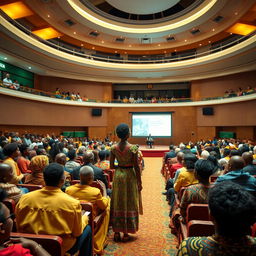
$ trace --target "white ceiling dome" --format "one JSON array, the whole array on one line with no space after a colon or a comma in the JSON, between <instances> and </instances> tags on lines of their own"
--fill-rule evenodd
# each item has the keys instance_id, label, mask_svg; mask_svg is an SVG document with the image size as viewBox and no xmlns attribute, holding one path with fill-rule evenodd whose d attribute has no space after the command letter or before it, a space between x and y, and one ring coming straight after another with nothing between
<instances>
[{"instance_id":1,"label":"white ceiling dome","mask_svg":"<svg viewBox=\"0 0 256 256\"><path fill-rule=\"evenodd\" d=\"M151 14L160 12L168 9L177 4L180 0L105 0L114 7L120 10L128 13L137 14Z\"/></svg>"}]
</instances>

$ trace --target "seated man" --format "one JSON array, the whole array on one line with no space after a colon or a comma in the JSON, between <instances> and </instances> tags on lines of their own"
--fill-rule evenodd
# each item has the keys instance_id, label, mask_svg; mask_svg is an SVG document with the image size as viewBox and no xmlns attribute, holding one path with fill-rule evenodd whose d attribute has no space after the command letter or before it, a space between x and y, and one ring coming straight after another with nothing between
<instances>
[{"instance_id":1,"label":"seated man","mask_svg":"<svg viewBox=\"0 0 256 256\"><path fill-rule=\"evenodd\" d=\"M10 165L12 169L13 175L13 179L8 183L17 184L22 180L24 176L21 172L17 164L17 160L20 154L19 148L17 143L12 143L5 145L3 149L3 154L8 157L4 160L4 163Z\"/></svg>"},{"instance_id":2,"label":"seated man","mask_svg":"<svg viewBox=\"0 0 256 256\"><path fill-rule=\"evenodd\" d=\"M245 167L243 169L244 172L248 172L251 175L256 175L256 165L254 164L253 163L253 157L252 153L248 152L244 152L242 155L243 160L244 158L245 163Z\"/></svg>"},{"instance_id":3,"label":"seated man","mask_svg":"<svg viewBox=\"0 0 256 256\"><path fill-rule=\"evenodd\" d=\"M80 202L61 191L65 179L63 166L56 163L52 163L45 168L43 173L46 186L43 189L34 191L22 196L22 197L16 207L16 214L17 228L18 232L27 233L57 235L63 239L63 251L72 254L76 253L78 250L80 256L89 255L91 256L92 251L91 244L91 228L87 225L88 221L88 217L84 215L82 217Z\"/></svg>"},{"instance_id":4,"label":"seated man","mask_svg":"<svg viewBox=\"0 0 256 256\"><path fill-rule=\"evenodd\" d=\"M106 189L103 183L101 182L103 189L104 193L102 198L101 191L97 188L90 186L94 179L94 174L92 168L88 166L83 166L80 170L80 177L81 183L71 186L66 189L66 193L73 197L82 201L85 201L93 203L95 208L95 217L100 211L105 210L106 214L104 220L100 227L98 231L94 236L94 254L103 254L104 244L106 240L108 230L110 215L110 199L111 198L107 197Z\"/></svg>"},{"instance_id":5,"label":"seated man","mask_svg":"<svg viewBox=\"0 0 256 256\"><path fill-rule=\"evenodd\" d=\"M222 182L225 181L229 180L240 185L246 190L253 194L254 195L256 195L256 178L255 178L248 173L243 170L245 164L243 158L240 156L233 156L229 161L228 168L228 172L224 175L218 177L216 181L217 184Z\"/></svg>"},{"instance_id":6,"label":"seated man","mask_svg":"<svg viewBox=\"0 0 256 256\"><path fill-rule=\"evenodd\" d=\"M215 227L215 233L213 236L203 237L189 237L182 242L176 256L183 256L187 255L194 256L201 255L199 256L217 255L226 256L233 255L250 256L255 255L256 249L256 239L251 237L251 225L255 222L256 210L256 203L254 197L237 184L229 181L226 181L216 185L209 191L209 208Z\"/></svg>"}]
</instances>

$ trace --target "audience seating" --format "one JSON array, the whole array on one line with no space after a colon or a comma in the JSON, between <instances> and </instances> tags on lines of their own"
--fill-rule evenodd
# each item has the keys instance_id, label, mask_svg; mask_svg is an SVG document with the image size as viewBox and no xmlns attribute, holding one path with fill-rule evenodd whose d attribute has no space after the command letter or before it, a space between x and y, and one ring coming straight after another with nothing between
<instances>
[{"instance_id":1,"label":"audience seating","mask_svg":"<svg viewBox=\"0 0 256 256\"><path fill-rule=\"evenodd\" d=\"M252 227L252 237L256 237L256 223L254 223L254 225Z\"/></svg>"},{"instance_id":2,"label":"audience seating","mask_svg":"<svg viewBox=\"0 0 256 256\"><path fill-rule=\"evenodd\" d=\"M41 189L44 187L42 185L28 184L17 184L18 187L26 188L30 191L29 192Z\"/></svg>"},{"instance_id":3,"label":"audience seating","mask_svg":"<svg viewBox=\"0 0 256 256\"><path fill-rule=\"evenodd\" d=\"M182 223L181 228L181 242L184 238L185 239L188 237L207 236L213 235L215 231L213 222L211 221L196 220L192 220L186 225Z\"/></svg>"},{"instance_id":4,"label":"audience seating","mask_svg":"<svg viewBox=\"0 0 256 256\"><path fill-rule=\"evenodd\" d=\"M104 173L105 178L106 177L108 184L108 188L112 189L110 188L112 188L112 184L110 180L109 174L108 173Z\"/></svg>"},{"instance_id":5,"label":"audience seating","mask_svg":"<svg viewBox=\"0 0 256 256\"><path fill-rule=\"evenodd\" d=\"M110 182L113 182L114 172L114 170L112 169L107 169L103 171L108 174L110 179Z\"/></svg>"},{"instance_id":6,"label":"audience seating","mask_svg":"<svg viewBox=\"0 0 256 256\"><path fill-rule=\"evenodd\" d=\"M210 179L210 183L214 183L217 179L219 177L215 176L211 176Z\"/></svg>"},{"instance_id":7,"label":"audience seating","mask_svg":"<svg viewBox=\"0 0 256 256\"><path fill-rule=\"evenodd\" d=\"M25 238L30 239L40 244L50 255L57 256L64 256L64 254L62 251L62 241L61 237L52 235L41 235L22 233L16 233L12 232L11 235L12 238L17 238L21 237Z\"/></svg>"},{"instance_id":8,"label":"audience seating","mask_svg":"<svg viewBox=\"0 0 256 256\"><path fill-rule=\"evenodd\" d=\"M187 209L186 219L186 223L187 223L192 220L202 220L209 221L210 219L208 204L190 204Z\"/></svg>"},{"instance_id":9,"label":"audience seating","mask_svg":"<svg viewBox=\"0 0 256 256\"><path fill-rule=\"evenodd\" d=\"M90 213L88 217L89 217L89 221L88 223L91 227L93 236L92 237L92 248L94 248L94 236L98 231L103 221L106 214L106 211L101 212L99 215L95 216L93 216L93 213L96 212L93 208L95 207L92 203L86 202L81 202L82 210L87 211L91 212Z\"/></svg>"},{"instance_id":10,"label":"audience seating","mask_svg":"<svg viewBox=\"0 0 256 256\"><path fill-rule=\"evenodd\" d=\"M181 241L187 237L192 236L198 236L211 235L214 233L211 233L213 227L211 227L213 224L210 219L208 204L190 204L187 209L186 222L186 224L182 222L181 218L180 221L180 226L178 230L178 241L180 245ZM200 233L200 229L202 229L202 233Z\"/></svg>"},{"instance_id":11,"label":"audience seating","mask_svg":"<svg viewBox=\"0 0 256 256\"><path fill-rule=\"evenodd\" d=\"M15 207L16 205L14 200L9 198L5 198L7 199L3 200L3 202L8 209L9 209L10 213L10 214L14 214L15 210Z\"/></svg>"}]
</instances>

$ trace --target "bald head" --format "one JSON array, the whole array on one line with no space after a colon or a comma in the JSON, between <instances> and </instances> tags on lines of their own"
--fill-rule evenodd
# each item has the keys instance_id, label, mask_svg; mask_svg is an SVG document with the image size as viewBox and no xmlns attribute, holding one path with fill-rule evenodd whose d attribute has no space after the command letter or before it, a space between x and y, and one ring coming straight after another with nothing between
<instances>
[{"instance_id":1,"label":"bald head","mask_svg":"<svg viewBox=\"0 0 256 256\"><path fill-rule=\"evenodd\" d=\"M93 169L89 166L83 166L82 168L81 166L80 172L80 176L81 184L86 185L92 184L91 183L94 179L94 174Z\"/></svg>"},{"instance_id":2,"label":"bald head","mask_svg":"<svg viewBox=\"0 0 256 256\"><path fill-rule=\"evenodd\" d=\"M242 157L245 163L245 165L248 165L253 163L253 157L252 153L248 152L244 152L242 155Z\"/></svg>"},{"instance_id":3,"label":"bald head","mask_svg":"<svg viewBox=\"0 0 256 256\"><path fill-rule=\"evenodd\" d=\"M66 155L63 153L58 153L55 158L55 162L59 164L64 165L66 164Z\"/></svg>"},{"instance_id":4,"label":"bald head","mask_svg":"<svg viewBox=\"0 0 256 256\"><path fill-rule=\"evenodd\" d=\"M12 167L10 165L2 163L0 163L0 182L5 183L7 183L11 181L13 177Z\"/></svg>"},{"instance_id":5,"label":"bald head","mask_svg":"<svg viewBox=\"0 0 256 256\"><path fill-rule=\"evenodd\" d=\"M183 160L184 158L184 153L182 152L178 152L177 155L177 160L180 164Z\"/></svg>"},{"instance_id":6,"label":"bald head","mask_svg":"<svg viewBox=\"0 0 256 256\"><path fill-rule=\"evenodd\" d=\"M229 171L234 171L243 169L243 168L245 164L243 158L240 156L233 156L229 161Z\"/></svg>"},{"instance_id":7,"label":"bald head","mask_svg":"<svg viewBox=\"0 0 256 256\"><path fill-rule=\"evenodd\" d=\"M85 152L84 157L83 159L85 164L92 163L94 160L94 154L91 152Z\"/></svg>"}]
</instances>

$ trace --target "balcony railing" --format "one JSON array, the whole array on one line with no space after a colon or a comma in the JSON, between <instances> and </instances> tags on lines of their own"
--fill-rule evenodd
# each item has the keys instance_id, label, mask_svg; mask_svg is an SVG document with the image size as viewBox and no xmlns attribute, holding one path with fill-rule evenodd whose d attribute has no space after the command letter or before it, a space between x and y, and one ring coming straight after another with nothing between
<instances>
[{"instance_id":1,"label":"balcony railing","mask_svg":"<svg viewBox=\"0 0 256 256\"><path fill-rule=\"evenodd\" d=\"M167 63L197 58L215 53L226 49L236 45L248 39L256 34L256 30L250 34L246 36L241 36L241 37L230 42L230 37L227 42L223 41L218 45L211 46L211 49L198 53L197 53L196 49L192 52L180 52L173 56L162 56L156 55L145 58L141 57L136 57L128 54L128 59L125 59L121 56L113 56L115 55L108 56L104 56L102 52L102 54L97 53L95 54L88 54L83 52L83 48L73 47L69 45L61 44L58 42L53 41L45 40L37 36L28 28L24 26L17 21L11 18L4 12L0 9L0 15L6 20L17 28L38 41L48 46L63 52L68 53L72 55L77 56L88 59L104 62L108 62L124 64L148 64Z\"/></svg>"},{"instance_id":2,"label":"balcony railing","mask_svg":"<svg viewBox=\"0 0 256 256\"><path fill-rule=\"evenodd\" d=\"M125 102L121 99L103 100L94 99L90 99L82 97L79 98L81 99L74 99L68 98L60 94L53 93L23 86L19 86L19 89L15 89L14 86L8 85L4 85L3 82L0 82L0 89L2 88L6 88L12 90L28 93L35 95L53 98L57 100L65 100L69 101L102 103L130 104L132 103L139 104L143 103L144 104L149 104L156 103L154 104L171 103L182 103L195 102L202 101L219 100L229 98L237 97L241 97L252 94L256 94L256 89L252 89L248 91L244 91L242 95L238 96L235 92L225 96L226 95L211 97L194 99L190 98L168 98L156 99L155 103L151 101L153 100L142 99L144 100L140 102L135 101L133 102Z\"/></svg>"}]
</instances>

